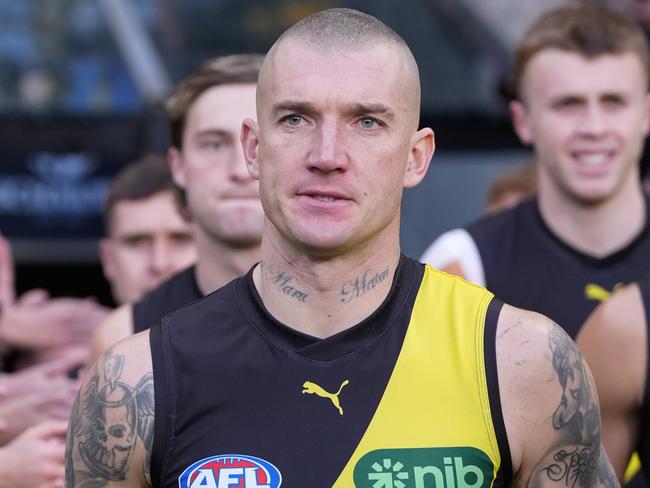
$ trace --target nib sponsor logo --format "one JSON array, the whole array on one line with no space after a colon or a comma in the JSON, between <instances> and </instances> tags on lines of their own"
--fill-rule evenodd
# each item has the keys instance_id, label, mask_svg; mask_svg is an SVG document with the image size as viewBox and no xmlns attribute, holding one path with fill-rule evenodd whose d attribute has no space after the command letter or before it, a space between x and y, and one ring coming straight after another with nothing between
<instances>
[{"instance_id":1,"label":"nib sponsor logo","mask_svg":"<svg viewBox=\"0 0 650 488\"><path fill-rule=\"evenodd\" d=\"M179 488L276 488L280 487L282 480L281 474L275 466L265 460L251 456L243 455L232 455L228 454L210 457L198 461L186 469L179 478Z\"/></svg>"},{"instance_id":2,"label":"nib sponsor logo","mask_svg":"<svg viewBox=\"0 0 650 488\"><path fill-rule=\"evenodd\" d=\"M476 448L461 447L457 448L388 449L372 451L363 456L356 465L353 474L355 487L360 488L488 488L493 482L493 464L486 454Z\"/></svg>"}]
</instances>

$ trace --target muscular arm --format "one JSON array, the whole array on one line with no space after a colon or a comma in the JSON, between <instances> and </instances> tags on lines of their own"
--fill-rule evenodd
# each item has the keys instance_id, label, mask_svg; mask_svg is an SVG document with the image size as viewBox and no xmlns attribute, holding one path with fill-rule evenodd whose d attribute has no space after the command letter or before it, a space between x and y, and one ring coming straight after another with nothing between
<instances>
[{"instance_id":1,"label":"muscular arm","mask_svg":"<svg viewBox=\"0 0 650 488\"><path fill-rule=\"evenodd\" d=\"M615 294L595 310L581 329L577 342L591 368L601 403L603 426L603 441L618 478L622 481L626 466L638 438L641 421L641 407L645 390L646 370L646 320L641 296L637 285L631 285Z\"/></svg>"},{"instance_id":2,"label":"muscular arm","mask_svg":"<svg viewBox=\"0 0 650 488\"><path fill-rule=\"evenodd\" d=\"M119 341L128 337L133 334L133 325L132 304L124 304L110 313L101 324L97 330L92 340L91 345L89 359L87 364L92 364L110 347Z\"/></svg>"},{"instance_id":3,"label":"muscular arm","mask_svg":"<svg viewBox=\"0 0 650 488\"><path fill-rule=\"evenodd\" d=\"M149 468L153 438L154 420L154 396L151 357L147 331L115 345L104 354L90 370L79 392L72 412L66 444L66 487L94 487L119 486L133 488L151 486Z\"/></svg>"},{"instance_id":4,"label":"muscular arm","mask_svg":"<svg viewBox=\"0 0 650 488\"><path fill-rule=\"evenodd\" d=\"M589 369L574 343L560 327L540 315L504 306L497 329L497 361L503 411L513 462L514 487L617 487L618 483L601 441L600 414L598 400Z\"/></svg>"}]
</instances>

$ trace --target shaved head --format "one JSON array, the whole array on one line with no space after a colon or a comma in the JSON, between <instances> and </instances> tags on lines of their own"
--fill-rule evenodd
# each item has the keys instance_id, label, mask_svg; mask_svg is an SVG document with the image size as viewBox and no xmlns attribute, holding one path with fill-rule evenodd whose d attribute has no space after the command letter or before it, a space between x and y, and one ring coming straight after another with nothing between
<instances>
[{"instance_id":1,"label":"shaved head","mask_svg":"<svg viewBox=\"0 0 650 488\"><path fill-rule=\"evenodd\" d=\"M410 53L408 46L402 38L393 30L375 17L353 9L343 8L333 8L316 13L304 18L286 30L274 44L278 45L288 38L296 38L325 50L336 50L357 49L370 46L379 42L384 43L395 44Z\"/></svg>"},{"instance_id":2,"label":"shaved head","mask_svg":"<svg viewBox=\"0 0 650 488\"><path fill-rule=\"evenodd\" d=\"M287 44L295 44L314 51L322 55L344 55L348 52L355 52L373 49L380 47L392 51L400 60L402 81L401 85L405 91L414 110L413 117L417 129L420 107L420 84L418 67L411 50L399 34L375 17L353 9L343 8L334 8L312 14L298 22L285 31L271 47L262 66L258 83L258 109L268 87L268 78L278 52L282 51Z\"/></svg>"}]
</instances>

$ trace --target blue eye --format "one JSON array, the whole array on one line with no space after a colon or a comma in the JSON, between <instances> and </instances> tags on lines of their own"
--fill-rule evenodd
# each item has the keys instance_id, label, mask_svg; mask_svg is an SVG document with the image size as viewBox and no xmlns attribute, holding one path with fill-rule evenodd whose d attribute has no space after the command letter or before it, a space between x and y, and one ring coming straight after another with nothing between
<instances>
[{"instance_id":1,"label":"blue eye","mask_svg":"<svg viewBox=\"0 0 650 488\"><path fill-rule=\"evenodd\" d=\"M303 120L303 117L302 117L298 115L291 115L284 118L284 122L288 125L294 127L299 126Z\"/></svg>"},{"instance_id":2,"label":"blue eye","mask_svg":"<svg viewBox=\"0 0 650 488\"><path fill-rule=\"evenodd\" d=\"M362 128L366 129L370 129L375 128L377 124L376 120L370 117L367 117L360 119L359 123Z\"/></svg>"}]
</instances>

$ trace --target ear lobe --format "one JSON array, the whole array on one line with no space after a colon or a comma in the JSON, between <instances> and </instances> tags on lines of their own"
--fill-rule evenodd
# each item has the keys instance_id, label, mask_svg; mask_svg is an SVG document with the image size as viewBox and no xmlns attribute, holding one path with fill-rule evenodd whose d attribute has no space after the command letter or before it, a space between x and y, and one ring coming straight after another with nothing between
<instances>
[{"instance_id":1,"label":"ear lobe","mask_svg":"<svg viewBox=\"0 0 650 488\"><path fill-rule=\"evenodd\" d=\"M258 124L250 118L246 118L242 124L240 139L248 170L251 176L256 179L259 179L259 165L258 150L259 146L258 129Z\"/></svg>"},{"instance_id":2,"label":"ear lobe","mask_svg":"<svg viewBox=\"0 0 650 488\"><path fill-rule=\"evenodd\" d=\"M427 173L430 162L435 150L435 135L431 128L423 128L414 134L412 139L411 148L404 178L404 188L410 188L415 187L420 183Z\"/></svg>"},{"instance_id":3,"label":"ear lobe","mask_svg":"<svg viewBox=\"0 0 650 488\"><path fill-rule=\"evenodd\" d=\"M186 175L185 166L182 160L182 156L179 150L174 147L170 147L167 152L167 157L171 172L174 183L180 188L185 189L186 187L187 176Z\"/></svg>"},{"instance_id":4,"label":"ear lobe","mask_svg":"<svg viewBox=\"0 0 650 488\"><path fill-rule=\"evenodd\" d=\"M533 144L533 138L528 119L526 107L521 101L515 100L509 103L509 110L511 115L513 127L522 143L527 144Z\"/></svg>"}]
</instances>

